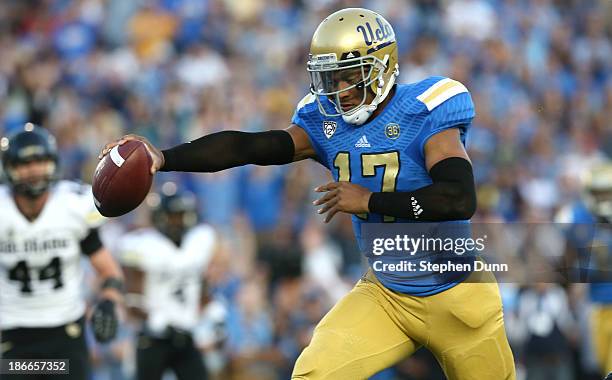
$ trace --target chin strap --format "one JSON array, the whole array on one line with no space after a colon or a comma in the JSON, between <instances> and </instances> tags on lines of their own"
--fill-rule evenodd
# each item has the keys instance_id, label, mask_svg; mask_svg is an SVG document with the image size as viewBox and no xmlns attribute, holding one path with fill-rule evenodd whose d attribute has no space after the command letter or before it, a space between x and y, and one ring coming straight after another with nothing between
<instances>
[{"instance_id":1,"label":"chin strap","mask_svg":"<svg viewBox=\"0 0 612 380\"><path fill-rule=\"evenodd\" d=\"M395 78L399 75L399 64L395 65L394 73L390 78L390 83L382 93L382 89L386 85L381 71L377 86L376 95L371 104L358 107L355 111L349 114L343 114L342 117L345 122L354 125L362 125L367 121L373 112L377 109L378 105L384 101L388 95L395 82Z\"/></svg>"},{"instance_id":2,"label":"chin strap","mask_svg":"<svg viewBox=\"0 0 612 380\"><path fill-rule=\"evenodd\" d=\"M368 105L363 105L349 115L350 114L343 114L342 117L345 122L354 125L361 125L365 123L376 109L378 105L372 104Z\"/></svg>"}]
</instances>

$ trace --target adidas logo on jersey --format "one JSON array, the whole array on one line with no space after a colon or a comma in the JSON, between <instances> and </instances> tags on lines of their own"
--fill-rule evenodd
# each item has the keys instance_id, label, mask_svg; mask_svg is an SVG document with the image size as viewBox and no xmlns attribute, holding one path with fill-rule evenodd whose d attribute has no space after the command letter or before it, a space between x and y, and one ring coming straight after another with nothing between
<instances>
[{"instance_id":1,"label":"adidas logo on jersey","mask_svg":"<svg viewBox=\"0 0 612 380\"><path fill-rule=\"evenodd\" d=\"M414 197L411 197L411 203L413 207L413 213L415 217L415 219L418 219L420 214L424 211L423 210Z\"/></svg>"},{"instance_id":2,"label":"adidas logo on jersey","mask_svg":"<svg viewBox=\"0 0 612 380\"><path fill-rule=\"evenodd\" d=\"M367 139L365 135L361 135L363 136L355 143L355 147L361 148L368 147L368 148L371 147L371 146Z\"/></svg>"}]
</instances>

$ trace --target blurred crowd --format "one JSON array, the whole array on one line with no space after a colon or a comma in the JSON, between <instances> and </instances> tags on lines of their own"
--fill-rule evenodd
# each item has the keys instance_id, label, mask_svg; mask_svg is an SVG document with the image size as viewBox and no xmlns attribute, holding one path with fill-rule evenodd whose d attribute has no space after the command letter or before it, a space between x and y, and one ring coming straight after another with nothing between
<instances>
[{"instance_id":1,"label":"blurred crowd","mask_svg":"<svg viewBox=\"0 0 612 380\"><path fill-rule=\"evenodd\" d=\"M467 142L478 185L478 221L551 222L559 209L581 197L581 176L594 164L612 156L612 2L604 0L396 0L372 1L301 0L8 0L0 2L0 136L30 121L50 129L58 139L63 177L90 182L101 146L127 133L142 134L162 149L215 131L234 129L253 131L286 128L298 101L309 91L305 66L310 38L317 24L328 14L346 6L363 6L383 14L394 26L400 50L400 82L415 82L431 75L449 76L464 83L472 94L478 112ZM364 267L353 239L350 219L344 216L324 227L311 204L314 187L331 179L322 166L310 161L281 167L244 167L213 174L158 173L155 186L171 180L198 196L201 220L214 226L222 237L220 249L206 272L206 284L211 296L226 308L223 347L203 349L211 372L221 379L286 379L318 320L361 276ZM542 347L555 347L547 362L567 364L568 379L588 379L589 373L597 373L587 347L579 339L587 325L575 308L585 302L582 294L549 284L550 297L564 301L551 312L568 317L558 321L561 333ZM121 339L111 347L95 347L96 380L129 378L131 334L128 326ZM382 379L443 379L432 358L421 352L378 377ZM105 233L109 248L119 233L148 224L146 206L108 224ZM519 292L501 286L509 321L524 318L517 310ZM525 333L510 334L518 363L528 363L527 356L541 353L527 351Z\"/></svg>"}]
</instances>

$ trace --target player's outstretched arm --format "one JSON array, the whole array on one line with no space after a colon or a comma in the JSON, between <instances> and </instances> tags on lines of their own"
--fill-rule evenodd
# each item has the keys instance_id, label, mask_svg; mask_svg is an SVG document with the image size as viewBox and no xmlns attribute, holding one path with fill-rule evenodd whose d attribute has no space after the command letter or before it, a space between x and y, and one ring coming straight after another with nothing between
<instances>
[{"instance_id":1,"label":"player's outstretched arm","mask_svg":"<svg viewBox=\"0 0 612 380\"><path fill-rule=\"evenodd\" d=\"M138 140L144 142L153 158L151 172L162 171L207 172L214 172L234 167L248 164L265 165L280 165L307 158L314 157L314 151L306 134L301 128L292 124L288 129L253 133L234 131L224 131L204 136L197 139L166 150L160 150L154 146L145 137L134 135L126 135L117 141L107 144L98 158L104 157L115 145L121 145L129 140Z\"/></svg>"}]
</instances>

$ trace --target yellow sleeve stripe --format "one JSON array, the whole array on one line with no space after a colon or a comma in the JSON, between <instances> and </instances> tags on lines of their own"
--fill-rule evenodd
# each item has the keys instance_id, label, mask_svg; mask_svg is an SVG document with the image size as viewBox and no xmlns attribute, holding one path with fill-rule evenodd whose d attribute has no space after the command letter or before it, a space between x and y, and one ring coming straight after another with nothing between
<instances>
[{"instance_id":1,"label":"yellow sleeve stripe","mask_svg":"<svg viewBox=\"0 0 612 380\"><path fill-rule=\"evenodd\" d=\"M310 103L314 102L316 99L314 95L310 93L309 93L299 102L297 106L297 110L301 109L301 108Z\"/></svg>"},{"instance_id":2,"label":"yellow sleeve stripe","mask_svg":"<svg viewBox=\"0 0 612 380\"><path fill-rule=\"evenodd\" d=\"M448 78L446 78L437 82L416 98L426 105L429 112L450 98L460 93L468 92L467 88L459 82Z\"/></svg>"}]
</instances>

